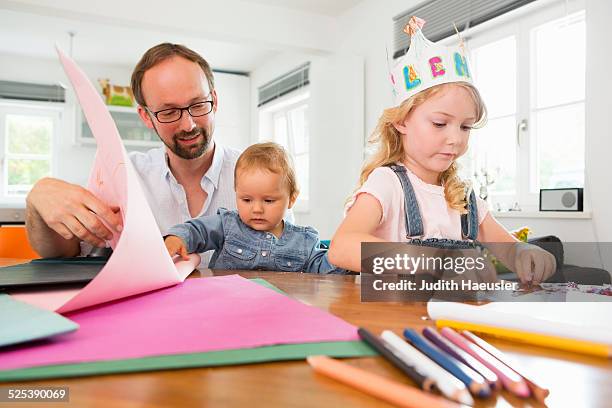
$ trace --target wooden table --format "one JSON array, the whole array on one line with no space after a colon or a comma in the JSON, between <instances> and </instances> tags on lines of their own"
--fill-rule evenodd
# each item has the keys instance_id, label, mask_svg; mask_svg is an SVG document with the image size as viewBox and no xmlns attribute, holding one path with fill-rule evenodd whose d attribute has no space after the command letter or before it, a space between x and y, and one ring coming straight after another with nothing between
<instances>
[{"instance_id":1,"label":"wooden table","mask_svg":"<svg viewBox=\"0 0 612 408\"><path fill-rule=\"evenodd\" d=\"M386 407L390 405L313 372L304 360L250 365L135 373L79 378L46 380L23 383L5 383L0 385L66 386L70 388L70 406L89 406L118 407L137 406L166 407L172 406L185 407L259 407ZM265 272L239 272L246 278L263 278L298 300L325 310L355 325L364 327L378 333L384 329L391 329L400 334L404 327L421 328L434 325L427 317L425 303L360 303L359 276L321 276L297 273ZM489 341L521 363L523 367L536 374L535 380L550 389L551 393L546 402L550 407L609 407L612 403L612 363L608 360L494 340ZM351 364L408 384L411 382L380 357L346 359ZM532 399L522 400L503 392L496 397L485 400L477 400L477 406L542 406ZM235 272L206 270L193 272L191 278L225 275ZM44 407L52 406L65 407L66 403L51 404L45 402ZM206 318L206 311L194 311L195 315ZM0 259L0 265L16 263ZM19 407L28 406L20 402Z\"/></svg>"}]
</instances>

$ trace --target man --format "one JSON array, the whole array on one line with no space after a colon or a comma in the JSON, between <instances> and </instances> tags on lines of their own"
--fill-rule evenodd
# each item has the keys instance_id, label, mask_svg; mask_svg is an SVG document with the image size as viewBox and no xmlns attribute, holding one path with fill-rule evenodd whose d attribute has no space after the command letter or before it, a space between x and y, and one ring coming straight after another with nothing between
<instances>
[{"instance_id":1,"label":"man","mask_svg":"<svg viewBox=\"0 0 612 408\"><path fill-rule=\"evenodd\" d=\"M213 141L214 124L218 103L212 70L207 62L197 53L181 45L163 43L148 50L137 64L132 75L131 84L141 118L147 127L154 130L166 146L145 153L131 152L130 157L140 178L148 201L162 234L172 226L197 216L215 214L218 208L236 209L233 172L239 152L219 145ZM31 246L43 257L75 256L82 252L79 242L83 241L84 251L88 246L103 247L112 234L101 219L114 230L121 231L122 221L117 208L109 207L84 188L58 179L46 178L36 183L26 199L26 225Z\"/></svg>"}]
</instances>

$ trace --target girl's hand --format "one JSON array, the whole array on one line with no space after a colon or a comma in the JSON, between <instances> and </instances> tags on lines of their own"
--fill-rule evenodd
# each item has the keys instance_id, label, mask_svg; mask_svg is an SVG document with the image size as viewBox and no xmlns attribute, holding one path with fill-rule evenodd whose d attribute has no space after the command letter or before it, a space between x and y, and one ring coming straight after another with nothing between
<instances>
[{"instance_id":1,"label":"girl's hand","mask_svg":"<svg viewBox=\"0 0 612 408\"><path fill-rule=\"evenodd\" d=\"M189 260L187 249L185 244L183 240L177 236L169 235L164 240L167 249L171 257L177 254L179 255L181 259L185 260Z\"/></svg>"},{"instance_id":2,"label":"girl's hand","mask_svg":"<svg viewBox=\"0 0 612 408\"><path fill-rule=\"evenodd\" d=\"M519 278L522 283L538 284L543 281L551 277L556 272L556 259L551 253L537 246L526 243L517 243L514 262L515 264L515 270Z\"/></svg>"}]
</instances>

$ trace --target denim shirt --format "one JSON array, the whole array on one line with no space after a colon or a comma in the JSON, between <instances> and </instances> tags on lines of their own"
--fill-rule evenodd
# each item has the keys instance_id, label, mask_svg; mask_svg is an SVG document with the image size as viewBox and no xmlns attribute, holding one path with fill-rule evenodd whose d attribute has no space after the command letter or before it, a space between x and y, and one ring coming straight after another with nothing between
<instances>
[{"instance_id":1,"label":"denim shirt","mask_svg":"<svg viewBox=\"0 0 612 408\"><path fill-rule=\"evenodd\" d=\"M336 268L329 263L326 250L320 248L318 233L314 228L295 225L284 220L284 228L280 238L276 238L272 233L254 230L242 222L236 210L231 211L221 208L216 215L202 216L172 227L168 231L168 235L175 235L181 238L186 244L189 253L195 252L199 253L210 250L215 250L209 264L210 269L222 269L267 270L296 272L301 271L324 274L335 273L345 273L345 271Z\"/></svg>"}]
</instances>

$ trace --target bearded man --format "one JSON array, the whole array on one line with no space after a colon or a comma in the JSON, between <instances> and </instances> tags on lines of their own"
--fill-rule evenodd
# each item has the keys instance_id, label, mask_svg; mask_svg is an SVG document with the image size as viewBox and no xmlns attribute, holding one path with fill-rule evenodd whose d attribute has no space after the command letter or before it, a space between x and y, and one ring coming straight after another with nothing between
<instances>
[{"instance_id":1,"label":"bearded man","mask_svg":"<svg viewBox=\"0 0 612 408\"><path fill-rule=\"evenodd\" d=\"M172 226L198 216L215 214L219 208L235 209L234 170L239 151L218 145L213 138L218 100L212 71L206 60L197 53L182 45L162 43L146 51L132 73L131 86L138 105L139 116L147 127L154 130L166 146L145 152L131 152L130 156L162 235ZM105 226L102 220L113 230L122 231L122 221L118 208L110 207L81 186L52 178L43 178L34 185L26 200L26 225L31 246L43 257L69 257L88 253L94 247L105 248L105 242L113 236L111 230ZM204 265L209 257L203 257Z\"/></svg>"}]
</instances>

